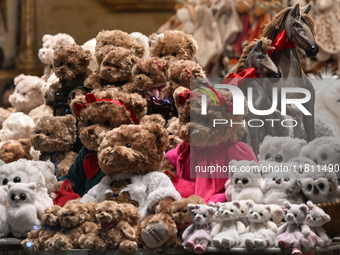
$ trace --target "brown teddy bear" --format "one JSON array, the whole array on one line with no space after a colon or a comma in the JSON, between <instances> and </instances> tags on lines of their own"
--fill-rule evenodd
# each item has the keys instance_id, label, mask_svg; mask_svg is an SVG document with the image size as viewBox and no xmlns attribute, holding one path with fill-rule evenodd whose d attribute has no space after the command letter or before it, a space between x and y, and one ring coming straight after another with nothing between
<instances>
[{"instance_id":1,"label":"brown teddy bear","mask_svg":"<svg viewBox=\"0 0 340 255\"><path fill-rule=\"evenodd\" d=\"M96 213L96 217L98 221L101 225L101 230L100 235L101 237L107 245L107 248L114 249L118 247L122 250L126 252L136 251L138 248L138 238L137 233L138 223L140 219L140 215L138 211L138 208L130 204L119 204L113 201L104 201L97 206Z\"/></svg>"},{"instance_id":2,"label":"brown teddy bear","mask_svg":"<svg viewBox=\"0 0 340 255\"><path fill-rule=\"evenodd\" d=\"M54 235L61 229L59 219L57 215L61 208L61 207L57 205L53 205L45 209L41 217L41 221L42 225L38 230L31 230L28 234L28 238L21 243L25 251L29 253L34 253L44 249L47 249L50 242Z\"/></svg>"},{"instance_id":3,"label":"brown teddy bear","mask_svg":"<svg viewBox=\"0 0 340 255\"><path fill-rule=\"evenodd\" d=\"M8 141L3 143L0 149L0 160L4 161L7 164L22 158L24 159L31 160L32 158L31 153L30 155L31 145L30 140L27 138L22 138L16 141Z\"/></svg>"},{"instance_id":4,"label":"brown teddy bear","mask_svg":"<svg viewBox=\"0 0 340 255\"><path fill-rule=\"evenodd\" d=\"M59 180L70 180L73 188L74 192L82 196L91 188L100 182L105 175L98 165L97 152L99 145L98 138L107 132L123 124L138 124L141 119L146 113L146 102L139 94L129 94L118 91L103 91L94 94L90 93L85 96L76 97L71 103L72 114L77 118L79 122L78 127L80 140L84 146L79 152L67 175L59 177Z\"/></svg>"},{"instance_id":5,"label":"brown teddy bear","mask_svg":"<svg viewBox=\"0 0 340 255\"><path fill-rule=\"evenodd\" d=\"M82 94L90 91L84 87L84 80L93 72L88 68L91 57L90 51L84 49L80 46L76 44L71 45L59 46L54 53L53 64L55 75L60 79L51 85L46 94L46 104L54 107L54 115L65 115L65 113L69 113L69 109L68 104L75 95Z\"/></svg>"},{"instance_id":6,"label":"brown teddy bear","mask_svg":"<svg viewBox=\"0 0 340 255\"><path fill-rule=\"evenodd\" d=\"M181 31L171 30L167 30L160 34L152 34L149 38L149 47L150 57L154 57L165 58L168 60L194 60L194 57L198 48L197 43L192 36L185 33Z\"/></svg>"},{"instance_id":7,"label":"brown teddy bear","mask_svg":"<svg viewBox=\"0 0 340 255\"><path fill-rule=\"evenodd\" d=\"M136 56L139 58L142 58L145 52L145 47L141 44L137 42L137 40L127 33L120 30L104 30L99 32L96 38L95 55L97 60L98 66L100 66L107 53L111 51L115 47L122 47L129 50Z\"/></svg>"},{"instance_id":8,"label":"brown teddy bear","mask_svg":"<svg viewBox=\"0 0 340 255\"><path fill-rule=\"evenodd\" d=\"M56 176L58 177L67 174L69 169L77 155L77 153L72 150L74 145L76 141L76 120L71 114L66 116L48 116L42 117L32 133L30 138L33 148L41 152L40 160L46 161L48 159L55 163L57 169Z\"/></svg>"},{"instance_id":9,"label":"brown teddy bear","mask_svg":"<svg viewBox=\"0 0 340 255\"><path fill-rule=\"evenodd\" d=\"M169 215L155 214L152 221L146 224L142 221L150 215L155 213L155 209L163 200L167 200L162 207L166 207L171 201L180 199L179 194L175 190L169 178L164 174L159 171L163 160L164 154L168 141L168 134L161 123L165 120L155 120L161 116L148 115L144 117L139 125L123 125L110 131L103 136L98 151L98 158L101 169L105 172L107 176L103 178L99 184L94 187L85 195L81 199L82 202L93 201L101 202L108 199L124 203L129 203L137 206L141 215L141 223L142 229L140 230L142 241L148 248L156 248L164 245L169 240L170 245L176 237L177 232L175 224ZM158 243L154 237L160 233L162 241Z\"/></svg>"},{"instance_id":10,"label":"brown teddy bear","mask_svg":"<svg viewBox=\"0 0 340 255\"><path fill-rule=\"evenodd\" d=\"M93 72L93 74L86 79L84 86L90 89L101 89L107 86L110 87L121 87L127 83L131 82L132 76L132 69L135 64L139 61L139 58L130 50L120 47L113 47L104 57L100 65L98 72Z\"/></svg>"}]
</instances>

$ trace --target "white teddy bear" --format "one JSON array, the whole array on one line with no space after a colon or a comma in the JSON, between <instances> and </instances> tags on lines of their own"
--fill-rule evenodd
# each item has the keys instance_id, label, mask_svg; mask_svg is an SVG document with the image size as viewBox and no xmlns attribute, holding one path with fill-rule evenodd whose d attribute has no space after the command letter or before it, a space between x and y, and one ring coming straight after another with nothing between
<instances>
[{"instance_id":1,"label":"white teddy bear","mask_svg":"<svg viewBox=\"0 0 340 255\"><path fill-rule=\"evenodd\" d=\"M96 38L93 38L87 41L82 45L81 46L83 49L88 50L91 52L91 58L90 63L88 67L93 71L95 71L99 68L98 64L96 60L95 54Z\"/></svg>"},{"instance_id":2,"label":"white teddy bear","mask_svg":"<svg viewBox=\"0 0 340 255\"><path fill-rule=\"evenodd\" d=\"M239 235L244 233L245 227L243 223L238 220L241 214L241 205L237 200L232 202L222 203L219 202L215 205L218 209L218 215L221 222L215 225L211 231L212 243L216 248L225 248L229 249L239 243Z\"/></svg>"},{"instance_id":3,"label":"white teddy bear","mask_svg":"<svg viewBox=\"0 0 340 255\"><path fill-rule=\"evenodd\" d=\"M8 217L7 210L8 204L7 195L8 187L6 186L0 186L0 216L1 214L0 221L0 238L5 237L9 234L10 230L9 231Z\"/></svg>"},{"instance_id":4,"label":"white teddy bear","mask_svg":"<svg viewBox=\"0 0 340 255\"><path fill-rule=\"evenodd\" d=\"M259 161L263 160L276 162L281 163L285 163L290 159L298 156L302 147L307 144L306 141L301 139L288 137L278 137L266 136L261 144L259 153L258 158Z\"/></svg>"},{"instance_id":5,"label":"white teddy bear","mask_svg":"<svg viewBox=\"0 0 340 255\"><path fill-rule=\"evenodd\" d=\"M44 176L42 172L36 164L40 164L34 161L30 161L25 159L19 159L18 161L12 162L8 164L2 165L0 168L0 185L6 185L10 182L19 183L28 183L32 182L36 184L37 199L44 209L54 204L48 193L48 189L46 188L46 184Z\"/></svg>"},{"instance_id":6,"label":"white teddy bear","mask_svg":"<svg viewBox=\"0 0 340 255\"><path fill-rule=\"evenodd\" d=\"M0 131L0 140L1 142L11 140L17 140L21 138L30 138L31 133L35 127L35 124L31 117L21 112L14 112L16 113L11 113L9 117L4 121L2 125L2 129Z\"/></svg>"},{"instance_id":7,"label":"white teddy bear","mask_svg":"<svg viewBox=\"0 0 340 255\"><path fill-rule=\"evenodd\" d=\"M43 104L44 102L44 95L42 89L44 86L45 82L42 78L35 76L21 74L14 78L15 89L13 93L9 97L9 101L14 108L14 112L22 112L27 114L33 109Z\"/></svg>"},{"instance_id":8,"label":"white teddy bear","mask_svg":"<svg viewBox=\"0 0 340 255\"><path fill-rule=\"evenodd\" d=\"M40 226L40 221L37 217L42 215L43 210L40 204L36 202L36 187L35 183L15 183L11 182L7 184L9 188L7 196L9 205L8 206L8 222L10 226L10 230L12 234L16 237L26 237L28 232L32 230L36 226Z\"/></svg>"},{"instance_id":9,"label":"white teddy bear","mask_svg":"<svg viewBox=\"0 0 340 255\"><path fill-rule=\"evenodd\" d=\"M240 160L242 161L230 160L230 174L231 178L227 181L225 185L226 191L226 197L228 201L243 200L251 199L257 203L262 203L263 198L264 194L264 183L260 172L257 163L254 161Z\"/></svg>"}]
</instances>

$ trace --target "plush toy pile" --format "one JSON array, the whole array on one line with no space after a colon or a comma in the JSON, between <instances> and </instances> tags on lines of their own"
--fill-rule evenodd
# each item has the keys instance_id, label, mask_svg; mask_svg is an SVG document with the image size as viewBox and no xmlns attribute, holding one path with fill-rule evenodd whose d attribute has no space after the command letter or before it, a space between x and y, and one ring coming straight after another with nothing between
<instances>
[{"instance_id":1,"label":"plush toy pile","mask_svg":"<svg viewBox=\"0 0 340 255\"><path fill-rule=\"evenodd\" d=\"M210 7L203 3L187 3L177 10L176 17L162 27L160 33L147 37L139 33L129 34L119 30L104 30L82 46L77 45L71 36L65 34L45 35L39 57L46 66L42 78L22 74L15 78L16 89L10 98L13 109L0 109L0 212L0 237L12 236L27 238L21 243L28 254L44 250L88 249L95 252L103 252L108 249L119 249L125 252L133 252L143 247L157 251L172 247L182 248L200 254L210 250L230 249L237 247L262 250L268 247L292 248L294 254L301 254L301 248L310 249L316 246L326 247L332 241L322 226L332 219L318 204L339 201L340 191L336 173L340 162L340 139L333 136L323 136L308 142L299 138L267 136L260 143L258 156L247 143L241 141L247 131L243 125L212 125L215 119L222 119L230 123L241 123L249 114L246 98L240 98L244 103L242 115L233 114L235 96L230 90L216 89L212 90L219 100L207 96L204 87L210 88L204 70L211 69L221 58L230 59L235 52L242 53L243 43L253 41L245 51L253 47L261 60L269 58L267 50L274 50L269 40L252 41L261 35L264 26L280 6L278 1L210 1ZM333 105L320 95L319 122L324 118L332 126L331 117L336 115ZM228 167L228 172L211 174L197 169L206 169L214 165ZM202 103L206 103L209 115L202 116ZM336 83L329 85L330 93L336 90ZM335 136L339 130L334 127L330 133ZM224 28L227 23L233 25L228 31Z\"/></svg>"}]
</instances>

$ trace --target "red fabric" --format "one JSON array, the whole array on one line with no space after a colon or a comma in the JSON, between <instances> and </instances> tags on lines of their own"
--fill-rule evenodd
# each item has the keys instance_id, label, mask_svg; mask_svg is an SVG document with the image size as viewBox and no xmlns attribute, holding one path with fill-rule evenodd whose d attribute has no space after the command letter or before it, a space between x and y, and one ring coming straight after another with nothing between
<instances>
[{"instance_id":1,"label":"red fabric","mask_svg":"<svg viewBox=\"0 0 340 255\"><path fill-rule=\"evenodd\" d=\"M99 230L103 231L106 231L114 227L116 227L117 223L111 223L109 224L101 224L101 229Z\"/></svg>"},{"instance_id":2,"label":"red fabric","mask_svg":"<svg viewBox=\"0 0 340 255\"><path fill-rule=\"evenodd\" d=\"M69 180L65 180L62 185L60 191L57 191L54 200L53 198L53 203L54 205L58 205L62 207L66 204L67 201L77 199L81 197L77 194L73 192L72 186L70 181ZM67 188L69 189L66 189Z\"/></svg>"},{"instance_id":3,"label":"red fabric","mask_svg":"<svg viewBox=\"0 0 340 255\"><path fill-rule=\"evenodd\" d=\"M138 120L137 119L131 110L123 103L117 100L114 100L105 98L101 99L97 99L95 95L91 93L87 93L87 94L85 98L86 102L85 104L81 104L75 103L74 106L77 112L78 117L84 108L86 108L88 103L98 102L105 101L111 102L111 103L119 105L124 106L125 109L130 113L130 117L134 124L138 124Z\"/></svg>"},{"instance_id":4,"label":"red fabric","mask_svg":"<svg viewBox=\"0 0 340 255\"><path fill-rule=\"evenodd\" d=\"M213 178L201 178L209 176L209 173L202 173L196 178L191 178L190 171L194 170L195 166L202 166L200 167L217 165L222 166L228 166L231 159L240 160L252 160L257 161L256 157L252 149L247 144L232 140L214 147L201 148L195 147L189 148L191 147L183 142L176 148L167 152L166 157L174 166L176 166L177 175L179 179L173 183L178 192L184 197L187 197L191 195L196 195L202 197L206 203L213 202L225 202L226 200L224 186L229 177L227 173L222 173L218 176Z\"/></svg>"},{"instance_id":5,"label":"red fabric","mask_svg":"<svg viewBox=\"0 0 340 255\"><path fill-rule=\"evenodd\" d=\"M97 153L95 152L91 152L93 153L88 153L85 157L84 161L83 162L84 171L88 179L90 180L99 172L100 168L98 162Z\"/></svg>"},{"instance_id":6,"label":"red fabric","mask_svg":"<svg viewBox=\"0 0 340 255\"><path fill-rule=\"evenodd\" d=\"M256 74L255 69L254 67L247 69L237 74L238 73L232 73L223 80L223 84L229 84L234 85L238 87L240 86L243 80L243 79L252 78L258 78L260 77Z\"/></svg>"},{"instance_id":7,"label":"red fabric","mask_svg":"<svg viewBox=\"0 0 340 255\"><path fill-rule=\"evenodd\" d=\"M243 46L242 48L244 41L246 41L248 39L252 32L252 26L250 23L249 19L249 14L247 13L242 15L242 27L243 27L242 31L239 35L236 41L234 42L233 47L236 52L240 55L241 55L243 51Z\"/></svg>"},{"instance_id":8,"label":"red fabric","mask_svg":"<svg viewBox=\"0 0 340 255\"><path fill-rule=\"evenodd\" d=\"M275 39L271 46L275 47L275 49L273 50L268 50L267 53L269 54L270 58L275 52L280 51L286 49L288 49L297 48L294 42L288 41L287 40L287 35L286 30L283 30Z\"/></svg>"},{"instance_id":9,"label":"red fabric","mask_svg":"<svg viewBox=\"0 0 340 255\"><path fill-rule=\"evenodd\" d=\"M178 104L184 104L186 101L187 100L192 97L193 97L193 94L189 91L191 90L187 90L186 89L185 94L181 93L178 95L178 100L177 98Z\"/></svg>"}]
</instances>

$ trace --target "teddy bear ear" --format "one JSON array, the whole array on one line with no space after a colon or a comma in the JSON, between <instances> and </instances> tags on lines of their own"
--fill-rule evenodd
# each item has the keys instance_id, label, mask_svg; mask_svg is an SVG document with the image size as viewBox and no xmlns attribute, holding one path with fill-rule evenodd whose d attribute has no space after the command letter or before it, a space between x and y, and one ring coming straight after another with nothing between
<instances>
[{"instance_id":1,"label":"teddy bear ear","mask_svg":"<svg viewBox=\"0 0 340 255\"><path fill-rule=\"evenodd\" d=\"M167 131L163 127L158 124L154 123L150 123L152 124L146 125L148 129L148 130L156 136L156 144L159 150L163 151L168 144L169 142L169 136Z\"/></svg>"},{"instance_id":2,"label":"teddy bear ear","mask_svg":"<svg viewBox=\"0 0 340 255\"><path fill-rule=\"evenodd\" d=\"M72 113L75 118L79 120L80 118L80 114L81 110L79 106L85 105L86 104L85 95L80 95L76 97L71 101L70 106Z\"/></svg>"},{"instance_id":3,"label":"teddy bear ear","mask_svg":"<svg viewBox=\"0 0 340 255\"><path fill-rule=\"evenodd\" d=\"M247 203L248 207L250 208L254 207L255 203L251 200L248 200Z\"/></svg>"},{"instance_id":4,"label":"teddy bear ear","mask_svg":"<svg viewBox=\"0 0 340 255\"><path fill-rule=\"evenodd\" d=\"M331 219L329 215L327 214L323 214L322 217L325 222L329 222Z\"/></svg>"},{"instance_id":5,"label":"teddy bear ear","mask_svg":"<svg viewBox=\"0 0 340 255\"><path fill-rule=\"evenodd\" d=\"M186 101L190 99L188 98L183 98L183 94L184 96L186 93L186 91L190 91L186 88L181 86L182 87L177 88L174 92L173 97L175 101L176 108L178 109L184 106Z\"/></svg>"},{"instance_id":6,"label":"teddy bear ear","mask_svg":"<svg viewBox=\"0 0 340 255\"><path fill-rule=\"evenodd\" d=\"M154 123L155 123L161 126L162 127L164 127L166 123L164 118L159 114L154 114L150 115L147 115L142 118L140 122L141 125L148 125Z\"/></svg>"},{"instance_id":7,"label":"teddy bear ear","mask_svg":"<svg viewBox=\"0 0 340 255\"><path fill-rule=\"evenodd\" d=\"M304 204L300 204L299 207L300 211L301 209L307 216L307 210L308 212L307 206Z\"/></svg>"},{"instance_id":8,"label":"teddy bear ear","mask_svg":"<svg viewBox=\"0 0 340 255\"><path fill-rule=\"evenodd\" d=\"M31 144L30 139L26 138L20 138L18 141L23 147L25 151L29 151L31 146Z\"/></svg>"},{"instance_id":9,"label":"teddy bear ear","mask_svg":"<svg viewBox=\"0 0 340 255\"><path fill-rule=\"evenodd\" d=\"M45 42L53 38L53 35L47 34L45 34L42 39L42 42Z\"/></svg>"},{"instance_id":10,"label":"teddy bear ear","mask_svg":"<svg viewBox=\"0 0 340 255\"><path fill-rule=\"evenodd\" d=\"M271 207L269 205L265 205L264 208L270 212L271 212Z\"/></svg>"},{"instance_id":11,"label":"teddy bear ear","mask_svg":"<svg viewBox=\"0 0 340 255\"><path fill-rule=\"evenodd\" d=\"M32 182L28 184L30 185L28 187L33 190L37 189L36 188L36 184Z\"/></svg>"},{"instance_id":12,"label":"teddy bear ear","mask_svg":"<svg viewBox=\"0 0 340 255\"><path fill-rule=\"evenodd\" d=\"M18 85L18 83L26 78L27 76L23 74L21 74L17 76L14 78L14 84L17 85Z\"/></svg>"},{"instance_id":13,"label":"teddy bear ear","mask_svg":"<svg viewBox=\"0 0 340 255\"><path fill-rule=\"evenodd\" d=\"M233 205L234 205L238 208L240 209L241 207L241 205L239 201L233 201Z\"/></svg>"},{"instance_id":14,"label":"teddy bear ear","mask_svg":"<svg viewBox=\"0 0 340 255\"><path fill-rule=\"evenodd\" d=\"M310 210L315 207L314 206L314 205L312 201L309 201L306 203L309 210Z\"/></svg>"},{"instance_id":15,"label":"teddy bear ear","mask_svg":"<svg viewBox=\"0 0 340 255\"><path fill-rule=\"evenodd\" d=\"M287 201L284 202L285 208L290 209L291 209L291 204Z\"/></svg>"},{"instance_id":16,"label":"teddy bear ear","mask_svg":"<svg viewBox=\"0 0 340 255\"><path fill-rule=\"evenodd\" d=\"M198 49L198 45L195 39L191 36L192 37L187 40L189 40L188 45L191 52L191 54L193 57L196 53Z\"/></svg>"}]
</instances>

